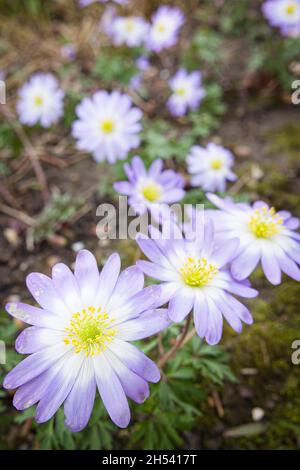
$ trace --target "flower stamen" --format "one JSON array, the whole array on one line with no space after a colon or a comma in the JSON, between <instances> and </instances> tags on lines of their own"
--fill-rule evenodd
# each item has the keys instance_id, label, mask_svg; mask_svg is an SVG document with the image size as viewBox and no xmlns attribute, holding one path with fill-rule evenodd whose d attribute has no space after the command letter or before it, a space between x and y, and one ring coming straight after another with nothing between
<instances>
[{"instance_id":1,"label":"flower stamen","mask_svg":"<svg viewBox=\"0 0 300 470\"><path fill-rule=\"evenodd\" d=\"M283 223L283 220L276 213L274 208L263 207L255 210L252 215L248 224L250 229L254 234L258 238L270 238L278 233L279 233L281 227Z\"/></svg>"},{"instance_id":2,"label":"flower stamen","mask_svg":"<svg viewBox=\"0 0 300 470\"><path fill-rule=\"evenodd\" d=\"M175 94L181 97L184 97L186 94L186 89L183 87L179 87L175 90Z\"/></svg>"},{"instance_id":3,"label":"flower stamen","mask_svg":"<svg viewBox=\"0 0 300 470\"><path fill-rule=\"evenodd\" d=\"M162 23L158 23L155 28L157 31L157 32L161 33L165 32L166 28L164 24Z\"/></svg>"},{"instance_id":4,"label":"flower stamen","mask_svg":"<svg viewBox=\"0 0 300 470\"><path fill-rule=\"evenodd\" d=\"M213 264L208 262L207 258L196 258L190 255L179 270L184 282L189 286L194 287L201 287L206 285L210 283L214 277L218 272L218 268Z\"/></svg>"},{"instance_id":5,"label":"flower stamen","mask_svg":"<svg viewBox=\"0 0 300 470\"><path fill-rule=\"evenodd\" d=\"M104 134L110 134L114 131L115 127L115 123L110 119L107 119L103 120L100 126L101 129Z\"/></svg>"},{"instance_id":6,"label":"flower stamen","mask_svg":"<svg viewBox=\"0 0 300 470\"><path fill-rule=\"evenodd\" d=\"M106 349L108 343L112 341L118 330L111 328L111 323L115 320L109 318L106 312L102 312L100 308L96 309L92 306L87 309L89 310L84 309L80 312L73 313L69 326L65 330L67 334L63 341L67 345L71 344L74 348L74 352L78 354L83 351L87 357L97 355Z\"/></svg>"},{"instance_id":7,"label":"flower stamen","mask_svg":"<svg viewBox=\"0 0 300 470\"><path fill-rule=\"evenodd\" d=\"M293 15L296 11L296 6L295 4L291 4L287 6L286 9L286 13L289 15Z\"/></svg>"},{"instance_id":8,"label":"flower stamen","mask_svg":"<svg viewBox=\"0 0 300 470\"><path fill-rule=\"evenodd\" d=\"M131 32L134 30L134 26L135 26L134 22L131 18L127 18L125 22L125 30L130 33Z\"/></svg>"},{"instance_id":9,"label":"flower stamen","mask_svg":"<svg viewBox=\"0 0 300 470\"><path fill-rule=\"evenodd\" d=\"M161 185L157 184L157 183L153 181L146 184L141 188L141 192L144 198L149 201L152 202L157 201L161 198L162 189Z\"/></svg>"},{"instance_id":10,"label":"flower stamen","mask_svg":"<svg viewBox=\"0 0 300 470\"><path fill-rule=\"evenodd\" d=\"M35 95L34 102L35 106L39 106L38 107L42 105L43 103L43 98L41 96L37 95L36 97Z\"/></svg>"},{"instance_id":11,"label":"flower stamen","mask_svg":"<svg viewBox=\"0 0 300 470\"><path fill-rule=\"evenodd\" d=\"M221 160L216 158L211 161L211 167L213 170L217 170L221 168L222 166L222 162Z\"/></svg>"}]
</instances>

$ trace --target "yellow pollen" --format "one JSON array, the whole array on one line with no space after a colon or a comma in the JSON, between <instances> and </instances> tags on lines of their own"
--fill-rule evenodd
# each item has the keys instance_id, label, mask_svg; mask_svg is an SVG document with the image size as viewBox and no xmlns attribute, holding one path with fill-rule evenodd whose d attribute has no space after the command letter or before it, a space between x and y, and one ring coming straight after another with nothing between
<instances>
[{"instance_id":1,"label":"yellow pollen","mask_svg":"<svg viewBox=\"0 0 300 470\"><path fill-rule=\"evenodd\" d=\"M178 87L180 88L177 88L175 92L177 95L182 97L186 95L186 89L182 87Z\"/></svg>"},{"instance_id":2,"label":"yellow pollen","mask_svg":"<svg viewBox=\"0 0 300 470\"><path fill-rule=\"evenodd\" d=\"M126 18L125 24L125 28L127 32L132 32L134 29L134 21L132 19L128 18L127 20Z\"/></svg>"},{"instance_id":3,"label":"yellow pollen","mask_svg":"<svg viewBox=\"0 0 300 470\"><path fill-rule=\"evenodd\" d=\"M34 104L37 106L41 106L43 103L43 98L40 96L36 96L34 99Z\"/></svg>"},{"instance_id":4,"label":"yellow pollen","mask_svg":"<svg viewBox=\"0 0 300 470\"><path fill-rule=\"evenodd\" d=\"M65 330L67 334L63 341L67 345L73 345L75 354L76 353L84 352L87 357L97 355L106 349L108 343L112 341L118 330L111 328L111 323L115 320L109 319L108 315L99 308L97 310L93 307L89 307L88 310L83 309L82 311L73 314L69 325Z\"/></svg>"},{"instance_id":5,"label":"yellow pollen","mask_svg":"<svg viewBox=\"0 0 300 470\"><path fill-rule=\"evenodd\" d=\"M206 285L210 283L215 275L218 273L218 268L213 264L208 262L206 258L196 258L192 256L189 256L180 269L180 273L184 281L188 286L195 287L201 287Z\"/></svg>"},{"instance_id":6,"label":"yellow pollen","mask_svg":"<svg viewBox=\"0 0 300 470\"><path fill-rule=\"evenodd\" d=\"M255 209L253 215L252 215L248 224L251 230L257 238L270 238L278 233L279 233L281 225L283 224L283 220L276 213L274 208L267 209L267 207L263 207L259 209Z\"/></svg>"},{"instance_id":7,"label":"yellow pollen","mask_svg":"<svg viewBox=\"0 0 300 470\"><path fill-rule=\"evenodd\" d=\"M286 13L290 15L293 15L296 11L296 6L295 4L291 4L287 6L286 9Z\"/></svg>"},{"instance_id":8,"label":"yellow pollen","mask_svg":"<svg viewBox=\"0 0 300 470\"><path fill-rule=\"evenodd\" d=\"M145 199L146 199L151 202L153 202L159 200L161 196L162 190L161 186L158 184L154 182L151 182L147 184L142 188L141 192Z\"/></svg>"},{"instance_id":9,"label":"yellow pollen","mask_svg":"<svg viewBox=\"0 0 300 470\"><path fill-rule=\"evenodd\" d=\"M162 23L158 23L156 26L156 30L160 33L161 33L165 32L166 28L164 24Z\"/></svg>"},{"instance_id":10,"label":"yellow pollen","mask_svg":"<svg viewBox=\"0 0 300 470\"><path fill-rule=\"evenodd\" d=\"M211 168L215 170L217 170L221 168L222 167L222 163L221 160L217 159L213 159L211 162Z\"/></svg>"},{"instance_id":11,"label":"yellow pollen","mask_svg":"<svg viewBox=\"0 0 300 470\"><path fill-rule=\"evenodd\" d=\"M100 125L102 131L106 134L109 134L113 132L115 128L115 126L114 122L110 119L105 119L107 120L102 121L101 126Z\"/></svg>"}]
</instances>

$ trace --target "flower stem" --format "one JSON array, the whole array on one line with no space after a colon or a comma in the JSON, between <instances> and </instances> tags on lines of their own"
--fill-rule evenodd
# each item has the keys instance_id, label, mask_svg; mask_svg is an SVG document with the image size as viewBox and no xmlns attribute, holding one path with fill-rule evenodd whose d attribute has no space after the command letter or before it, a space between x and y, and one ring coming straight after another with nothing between
<instances>
[{"instance_id":1,"label":"flower stem","mask_svg":"<svg viewBox=\"0 0 300 470\"><path fill-rule=\"evenodd\" d=\"M174 356L179 349L183 346L193 337L196 332L195 328L188 334L190 322L191 320L191 316L190 314L187 318L186 322L183 329L181 333L177 338L175 343L173 347L163 355L161 357L158 362L158 367L161 368Z\"/></svg>"}]
</instances>

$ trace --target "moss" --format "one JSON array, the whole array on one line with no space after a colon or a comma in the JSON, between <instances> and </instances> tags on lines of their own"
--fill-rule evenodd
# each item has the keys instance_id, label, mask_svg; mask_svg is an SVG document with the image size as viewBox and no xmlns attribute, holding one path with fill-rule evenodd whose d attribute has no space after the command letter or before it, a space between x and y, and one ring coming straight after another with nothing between
<instances>
[{"instance_id":1,"label":"moss","mask_svg":"<svg viewBox=\"0 0 300 470\"><path fill-rule=\"evenodd\" d=\"M284 126L278 130L273 131L268 133L267 136L272 141L271 150L274 153L278 153L278 151L287 153L291 156L293 156L294 152L298 152L299 156L300 142L300 138L299 127L293 123L289 123Z\"/></svg>"},{"instance_id":2,"label":"moss","mask_svg":"<svg viewBox=\"0 0 300 470\"><path fill-rule=\"evenodd\" d=\"M250 388L253 396L248 404L248 414L246 419L251 422L251 407L258 406L265 410L267 427L265 432L256 436L246 437L226 441L226 447L250 449L263 449L294 448L299 446L300 432L300 400L299 396L300 380L300 366L293 365L291 361L291 344L296 339L300 339L300 316L298 310L300 291L300 284L288 279L280 287L264 286L262 295L251 305L255 320L253 325L245 330L243 334L237 337L227 333L226 338L227 347L231 350L234 371L241 379L240 387ZM240 372L241 366L255 368L257 373L251 376L241 376ZM230 399L241 400L241 406L235 406L235 409L243 409L243 414L247 405L235 390ZM242 424L246 417L236 416L236 421L230 425ZM222 397L227 401L229 397Z\"/></svg>"}]
</instances>

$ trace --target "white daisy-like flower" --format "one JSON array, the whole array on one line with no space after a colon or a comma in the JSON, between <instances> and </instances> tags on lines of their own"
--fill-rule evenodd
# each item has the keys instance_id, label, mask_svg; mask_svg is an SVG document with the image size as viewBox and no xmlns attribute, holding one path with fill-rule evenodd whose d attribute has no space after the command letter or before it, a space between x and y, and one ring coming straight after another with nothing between
<instances>
[{"instance_id":1,"label":"white daisy-like flower","mask_svg":"<svg viewBox=\"0 0 300 470\"><path fill-rule=\"evenodd\" d=\"M237 179L236 175L231 170L234 162L234 158L231 152L223 147L213 143L209 143L206 148L198 146L193 146L187 158L188 170L191 175L191 184L194 186L200 187L205 190L215 192L215 191L224 192L226 189L226 180L233 181Z\"/></svg>"},{"instance_id":2,"label":"white daisy-like flower","mask_svg":"<svg viewBox=\"0 0 300 470\"><path fill-rule=\"evenodd\" d=\"M131 149L138 147L140 140L139 134L142 128L140 121L142 117L142 112L137 108L132 106L132 102L129 96L116 91L109 93L105 91L98 91L91 97L84 98L81 103L77 106L76 111L78 118L73 124L72 133L77 140L77 148L92 153L95 160L98 162L106 160L110 163L125 159Z\"/></svg>"},{"instance_id":3,"label":"white daisy-like flower","mask_svg":"<svg viewBox=\"0 0 300 470\"><path fill-rule=\"evenodd\" d=\"M299 25L300 21L300 0L268 0L263 4L262 8L265 15L269 21L273 26L283 27Z\"/></svg>"},{"instance_id":4,"label":"white daisy-like flower","mask_svg":"<svg viewBox=\"0 0 300 470\"><path fill-rule=\"evenodd\" d=\"M168 315L173 322L180 322L193 311L195 326L199 336L206 339L209 344L216 344L221 340L223 325L223 316L235 331L242 332L242 323L251 324L253 320L248 308L233 296L236 295L247 298L255 297L258 292L245 283L235 281L228 270L228 266L233 258L239 245L239 240L235 238L227 241L225 246L216 243L212 221L208 218L202 230L196 233L196 237L192 240L186 238L181 230L174 221L162 221L162 233L152 226L149 227L149 237L141 234L137 236L137 242L144 253L150 261L139 260L137 263L141 270L150 277L161 282L161 302L169 302L168 309Z\"/></svg>"},{"instance_id":5,"label":"white daisy-like flower","mask_svg":"<svg viewBox=\"0 0 300 470\"><path fill-rule=\"evenodd\" d=\"M194 110L198 108L202 99L205 95L205 92L201 84L202 76L200 71L195 71L189 74L185 69L180 69L169 82L172 93L167 103L167 105L172 115L177 116L181 116L185 114L188 109Z\"/></svg>"},{"instance_id":6,"label":"white daisy-like flower","mask_svg":"<svg viewBox=\"0 0 300 470\"><path fill-rule=\"evenodd\" d=\"M21 123L32 126L38 123L45 128L49 127L54 123L58 121L63 114L63 108L64 92L59 88L59 84L56 78L52 74L38 73L32 76L27 83L25 83L19 91L19 99L17 105L17 112Z\"/></svg>"},{"instance_id":7,"label":"white daisy-like flower","mask_svg":"<svg viewBox=\"0 0 300 470\"><path fill-rule=\"evenodd\" d=\"M110 35L112 38L115 45L119 46L125 44L130 47L138 47L142 45L145 41L147 37L149 29L149 24L141 17L129 16L131 17L116 17L111 24Z\"/></svg>"},{"instance_id":8,"label":"white daisy-like flower","mask_svg":"<svg viewBox=\"0 0 300 470\"><path fill-rule=\"evenodd\" d=\"M176 44L178 37L178 33L184 22L184 16L180 9L175 7L165 6L161 6L155 13L152 17L152 22L147 43L148 48L156 52L160 52L162 49L171 47Z\"/></svg>"},{"instance_id":9,"label":"white daisy-like flower","mask_svg":"<svg viewBox=\"0 0 300 470\"><path fill-rule=\"evenodd\" d=\"M49 421L63 403L67 427L75 432L81 431L88 423L94 404L97 388L105 407L114 423L123 428L129 424L130 412L127 397L141 404L149 395L148 382L157 382L160 377L159 370L153 362L129 342L148 337L169 326L170 322L165 309L154 308L160 297L160 286L143 287L145 278L137 267L128 268L120 274L120 257L116 253L110 256L100 274L94 257L88 250L80 250L76 257L74 274L65 264L59 263L52 268L52 279L40 273L31 273L27 278L27 287L41 308L21 303L9 303L6 308L9 314L31 325L20 334L16 342L17 351L28 356L7 375L4 381L4 387L10 389L18 389L14 396L14 404L17 409L24 410L37 403L36 420L40 423Z\"/></svg>"},{"instance_id":10,"label":"white daisy-like flower","mask_svg":"<svg viewBox=\"0 0 300 470\"><path fill-rule=\"evenodd\" d=\"M99 2L100 3L108 3L109 0L79 0L79 3L80 7L85 7L93 3ZM128 3L128 0L111 0L121 5Z\"/></svg>"},{"instance_id":11,"label":"white daisy-like flower","mask_svg":"<svg viewBox=\"0 0 300 470\"><path fill-rule=\"evenodd\" d=\"M252 273L260 262L264 273L269 281L275 285L280 284L282 271L293 279L300 281L300 268L296 265L300 263L300 234L294 230L299 229L300 221L290 213L284 210L277 212L262 201L257 201L252 205L244 203L236 203L230 198L222 199L212 194L207 194L208 199L221 210L210 214L216 229L216 233L219 243L227 244L233 238L238 238L240 245L236 251L231 266L232 275L239 280L244 280Z\"/></svg>"}]
</instances>

